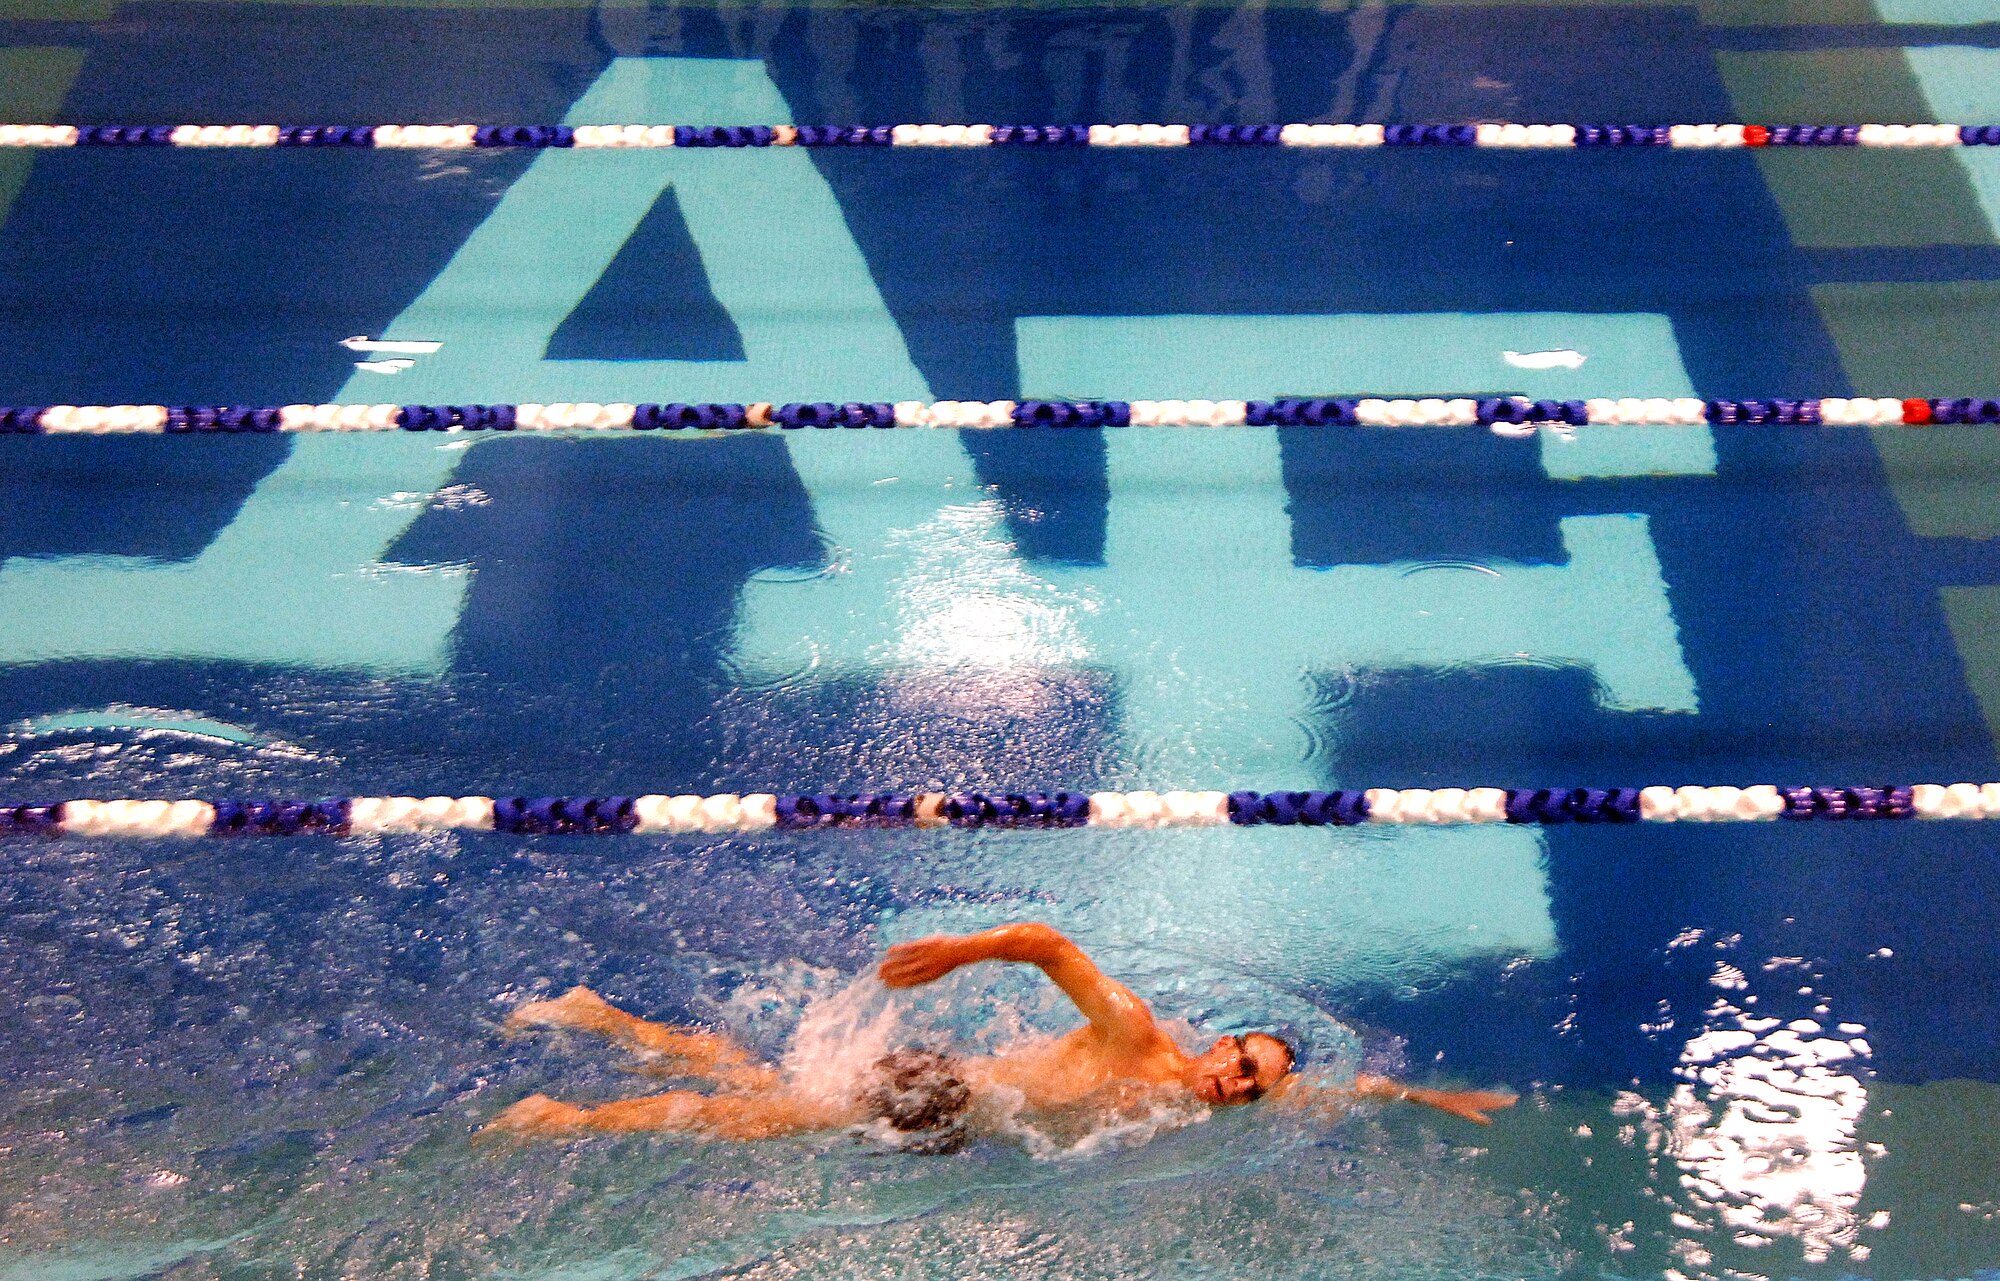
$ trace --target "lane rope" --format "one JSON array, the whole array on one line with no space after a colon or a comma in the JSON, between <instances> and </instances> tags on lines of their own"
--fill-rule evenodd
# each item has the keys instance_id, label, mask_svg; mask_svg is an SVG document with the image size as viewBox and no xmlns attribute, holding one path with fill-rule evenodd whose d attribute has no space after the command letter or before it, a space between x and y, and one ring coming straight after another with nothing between
<instances>
[{"instance_id":1,"label":"lane rope","mask_svg":"<svg viewBox=\"0 0 2000 1281\"><path fill-rule=\"evenodd\" d=\"M1622 147L1721 149L1744 147L1939 147L2000 145L2000 127L1935 123L1834 125L1684 124L1488 124L1168 124L1012 125L967 124L690 126L661 124L551 125L395 124L369 125L188 124L174 125L0 124L0 147L159 147L198 148L317 147L400 149L518 148L807 147L955 147L1010 146L1169 147L1209 145L1362 148L1387 147L1457 147L1523 149Z\"/></svg>"},{"instance_id":2,"label":"lane rope","mask_svg":"<svg viewBox=\"0 0 2000 1281\"><path fill-rule=\"evenodd\" d=\"M519 834L740 833L777 829L889 827L1110 828L1509 824L1524 825L2000 818L2000 782L1849 787L1753 785L1620 788L1429 788L1258 792L1195 791L664 795L564 797L356 797L316 801L70 800L48 805L0 805L0 835L144 838L321 834L337 836L464 830Z\"/></svg>"},{"instance_id":3,"label":"lane rope","mask_svg":"<svg viewBox=\"0 0 2000 1281\"><path fill-rule=\"evenodd\" d=\"M341 431L691 430L708 431L820 428L1106 428L1160 426L1244 426L1331 427L1485 426L1503 434L1532 435L1535 428L1610 425L1853 425L2000 424L2000 398L1845 398L1793 399L1607 398L1554 400L1515 397L1285 398L1270 400L1052 400L740 403L598 403L415 405L384 404L0 406L0 434L62 435L251 433Z\"/></svg>"}]
</instances>

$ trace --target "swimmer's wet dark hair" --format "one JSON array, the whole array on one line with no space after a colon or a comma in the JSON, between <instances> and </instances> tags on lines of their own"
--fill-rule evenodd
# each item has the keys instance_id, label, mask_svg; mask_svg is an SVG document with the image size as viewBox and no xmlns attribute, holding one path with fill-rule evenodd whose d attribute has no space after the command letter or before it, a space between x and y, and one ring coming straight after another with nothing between
<instances>
[{"instance_id":1,"label":"swimmer's wet dark hair","mask_svg":"<svg viewBox=\"0 0 2000 1281\"><path fill-rule=\"evenodd\" d=\"M862 1094L862 1102L873 1114L907 1137L900 1146L904 1151L928 1154L948 1154L962 1149L969 1138L964 1116L971 1101L971 1091L959 1077L951 1059L923 1048L900 1048L876 1062L870 1081Z\"/></svg>"},{"instance_id":2,"label":"swimmer's wet dark hair","mask_svg":"<svg viewBox=\"0 0 2000 1281\"><path fill-rule=\"evenodd\" d=\"M1265 1031L1255 1031L1243 1034L1246 1040L1251 1037L1261 1038L1277 1044L1286 1053L1285 1073L1289 1075L1298 1065L1298 1054L1292 1043L1285 1038L1274 1033Z\"/></svg>"}]
</instances>

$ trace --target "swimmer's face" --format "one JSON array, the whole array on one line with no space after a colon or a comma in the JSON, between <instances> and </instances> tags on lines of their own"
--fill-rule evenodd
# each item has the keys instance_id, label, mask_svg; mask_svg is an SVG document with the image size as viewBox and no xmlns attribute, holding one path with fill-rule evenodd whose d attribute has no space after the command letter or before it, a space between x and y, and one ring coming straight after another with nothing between
<instances>
[{"instance_id":1,"label":"swimmer's face","mask_svg":"<svg viewBox=\"0 0 2000 1281\"><path fill-rule=\"evenodd\" d=\"M1282 1042L1261 1032L1240 1036L1219 1037L1209 1050L1189 1063L1186 1078L1189 1088L1203 1101L1216 1107L1252 1103L1273 1089L1291 1070L1291 1054Z\"/></svg>"}]
</instances>

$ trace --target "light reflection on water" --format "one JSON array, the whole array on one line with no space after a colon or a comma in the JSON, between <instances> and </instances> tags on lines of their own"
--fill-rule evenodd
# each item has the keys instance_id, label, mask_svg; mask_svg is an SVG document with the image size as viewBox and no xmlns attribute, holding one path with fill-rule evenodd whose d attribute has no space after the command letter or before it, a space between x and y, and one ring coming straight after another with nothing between
<instances>
[{"instance_id":1,"label":"light reflection on water","mask_svg":"<svg viewBox=\"0 0 2000 1281\"><path fill-rule=\"evenodd\" d=\"M934 519L907 533L908 566L892 604L900 619L888 665L928 670L959 668L1008 669L1061 667L1080 663L1089 653L1071 615L1084 605L1035 577L1021 564L1004 529L1002 504L995 500L941 507Z\"/></svg>"},{"instance_id":2,"label":"light reflection on water","mask_svg":"<svg viewBox=\"0 0 2000 1281\"><path fill-rule=\"evenodd\" d=\"M1863 1264L1872 1254L1862 1232L1888 1226L1889 1212L1860 1215L1870 1161L1883 1150L1858 1138L1869 1101L1867 1061L1872 1051L1861 1024L1834 1021L1829 1000L1809 986L1769 994L1777 1006L1814 996L1813 1017L1786 1018L1756 1013L1759 998L1742 968L1718 959L1709 984L1725 994L1711 1003L1683 1048L1676 1074L1682 1081L1661 1105L1629 1090L1617 1096L1611 1115L1638 1126L1651 1159L1653 1193L1671 1210L1669 1281L1713 1281L1786 1275L1802 1265ZM1772 957L1760 966L1760 973L1812 977L1803 957Z\"/></svg>"}]
</instances>

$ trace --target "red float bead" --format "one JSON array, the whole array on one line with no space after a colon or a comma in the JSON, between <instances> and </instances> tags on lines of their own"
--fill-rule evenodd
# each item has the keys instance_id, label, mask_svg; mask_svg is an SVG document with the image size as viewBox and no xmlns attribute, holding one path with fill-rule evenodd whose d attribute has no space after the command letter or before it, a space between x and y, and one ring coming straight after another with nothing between
<instances>
[{"instance_id":1,"label":"red float bead","mask_svg":"<svg viewBox=\"0 0 2000 1281\"><path fill-rule=\"evenodd\" d=\"M1744 141L1747 146L1763 146L1768 145L1770 138L1770 131L1768 127L1757 125L1746 125L1744 129Z\"/></svg>"},{"instance_id":2,"label":"red float bead","mask_svg":"<svg viewBox=\"0 0 2000 1281\"><path fill-rule=\"evenodd\" d=\"M1932 406L1927 399L1915 398L1908 398L1902 401L1904 422L1910 425L1929 424L1933 419Z\"/></svg>"}]
</instances>

